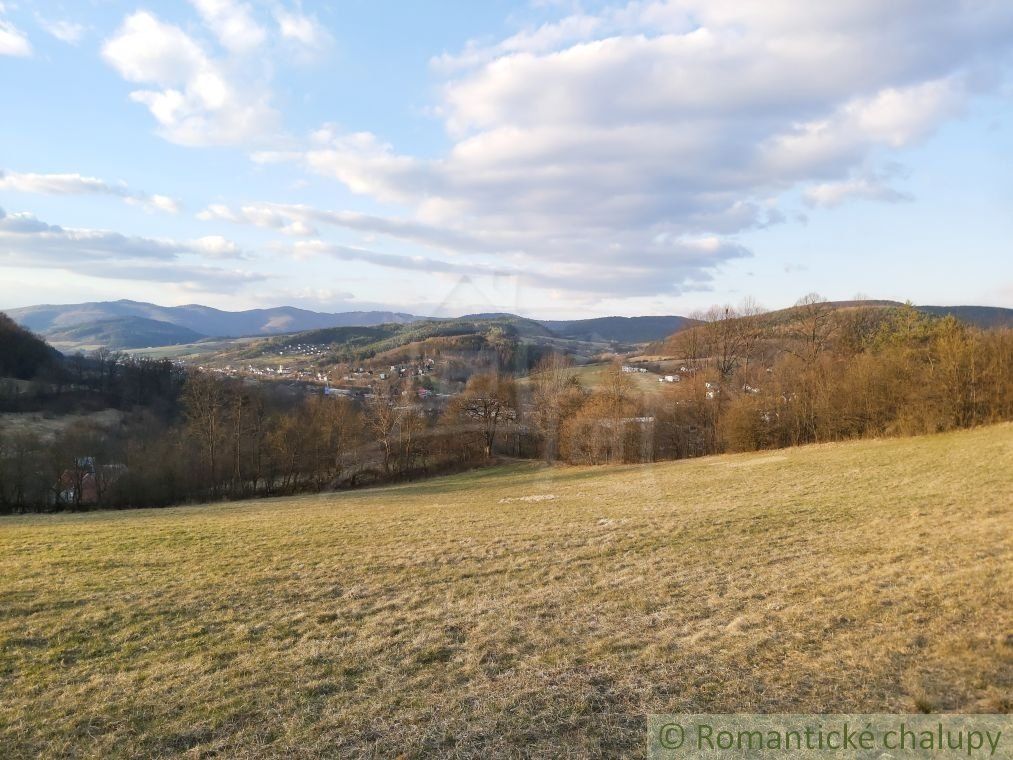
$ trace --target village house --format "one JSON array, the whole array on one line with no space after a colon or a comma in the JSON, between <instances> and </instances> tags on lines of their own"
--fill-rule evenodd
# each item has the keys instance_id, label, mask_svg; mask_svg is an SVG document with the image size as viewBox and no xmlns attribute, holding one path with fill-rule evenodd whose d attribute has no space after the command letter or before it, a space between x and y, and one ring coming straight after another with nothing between
<instances>
[{"instance_id":1,"label":"village house","mask_svg":"<svg viewBox=\"0 0 1013 760\"><path fill-rule=\"evenodd\" d=\"M77 460L74 468L65 469L58 480L56 502L63 504L80 504L84 506L92 506L98 504L102 494L126 473L127 469L123 464L96 465L93 457L84 457Z\"/></svg>"}]
</instances>

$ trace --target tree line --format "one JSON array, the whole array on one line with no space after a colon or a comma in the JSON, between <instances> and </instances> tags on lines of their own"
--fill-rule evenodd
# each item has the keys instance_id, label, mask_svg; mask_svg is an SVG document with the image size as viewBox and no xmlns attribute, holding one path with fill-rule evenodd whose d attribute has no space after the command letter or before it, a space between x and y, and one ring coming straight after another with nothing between
<instances>
[{"instance_id":1,"label":"tree line","mask_svg":"<svg viewBox=\"0 0 1013 760\"><path fill-rule=\"evenodd\" d=\"M442 407L421 401L418 391L426 379L393 380L377 385L365 399L335 397L275 383L255 383L197 370L186 370L169 363L104 355L68 362L67 376L55 384L47 377L34 392L16 392L5 404L23 412L42 409L44 418L26 426L0 429L0 512L156 506L202 501L291 494L420 477L490 461L504 424L515 421L518 407L512 378L494 371L473 374L463 391ZM118 412L114 422L95 419L94 411L111 408Z\"/></svg>"},{"instance_id":2,"label":"tree line","mask_svg":"<svg viewBox=\"0 0 1013 760\"><path fill-rule=\"evenodd\" d=\"M643 462L874 436L928 433L1013 419L1013 330L980 330L950 318L931 317L911 308L837 308L812 295L784 312L767 314L749 302L700 314L698 326L679 332L657 349L668 356L649 360L679 381L661 384L657 393L641 393L619 360L608 365L590 388L583 384L570 356L548 352L528 376L483 367L471 374L462 392L443 400L419 392L422 379L393 379L374 385L366 398L345 398L185 369L171 363L104 354L66 359L57 371L50 364L32 388L0 389L0 405L11 411L40 410L62 423L50 431L28 427L0 429L0 511L136 507L309 492L429 476L512 456L580 464ZM116 409L116 422L96 421L89 411Z\"/></svg>"},{"instance_id":3,"label":"tree line","mask_svg":"<svg viewBox=\"0 0 1013 760\"><path fill-rule=\"evenodd\" d=\"M898 308L859 307L840 309L812 294L784 312L765 314L749 301L738 307L715 308L699 316L700 325L676 334L664 346L679 382L667 384L659 394L640 395L618 364L609 369L602 384L592 392L579 386L563 357L548 359L533 376L535 402L532 420L538 429L543 457L584 464L672 459L732 451L746 451L866 437L931 433L1013 419L1013 331L1006 328L981 330L949 317L931 317L909 306Z\"/></svg>"}]
</instances>

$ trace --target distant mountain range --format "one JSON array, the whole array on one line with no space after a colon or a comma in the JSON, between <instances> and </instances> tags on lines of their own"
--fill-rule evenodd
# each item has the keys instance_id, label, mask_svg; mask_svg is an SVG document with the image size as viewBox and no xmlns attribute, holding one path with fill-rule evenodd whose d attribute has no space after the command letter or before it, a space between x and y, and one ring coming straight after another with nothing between
<instances>
[{"instance_id":1,"label":"distant mountain range","mask_svg":"<svg viewBox=\"0 0 1013 760\"><path fill-rule=\"evenodd\" d=\"M322 313L291 307L282 307L231 312L200 305L169 307L128 300L62 305L42 305L10 309L6 313L19 324L45 337L62 348L103 346L112 350L177 345L212 338L278 335L341 327L374 327L380 325L405 324L432 319L405 313L381 311L359 311L336 313ZM529 320L542 325L554 334L571 340L636 343L660 339L694 322L682 316L646 316L642 317L605 317L585 320L551 321ZM504 314L484 314L465 318L521 318Z\"/></svg>"},{"instance_id":2,"label":"distant mountain range","mask_svg":"<svg viewBox=\"0 0 1013 760\"><path fill-rule=\"evenodd\" d=\"M232 312L196 304L170 307L128 300L64 305L42 305L11 309L6 313L20 325L44 336L63 350L102 347L116 350L187 344L210 338L283 335L330 328L398 325L435 320L406 313L386 311L362 311L323 313L292 307L281 307ZM579 320L529 320L510 314L475 314L460 319L514 319L540 325L559 338L578 341L632 344L658 341L697 322L682 316L603 317ZM920 310L937 315L952 314L958 318L981 327L1013 326L1013 309L979 306L918 306ZM897 301L864 301L860 302L837 302L837 306L901 306Z\"/></svg>"},{"instance_id":3,"label":"distant mountain range","mask_svg":"<svg viewBox=\"0 0 1013 760\"><path fill-rule=\"evenodd\" d=\"M106 323L101 329L108 329L110 320L138 318L166 323L192 331L197 339L201 337L229 337L273 335L336 326L356 326L411 322L418 318L408 314L384 311L360 311L337 313L322 313L291 307L281 307L232 312L196 304L170 307L128 300L64 305L40 305L7 310L7 314L21 325L46 336L56 332L94 323Z\"/></svg>"},{"instance_id":4,"label":"distant mountain range","mask_svg":"<svg viewBox=\"0 0 1013 760\"><path fill-rule=\"evenodd\" d=\"M963 306L922 306L916 307L921 311L938 316L951 315L965 322L987 329L999 327L1013 327L1013 309L998 307L961 305Z\"/></svg>"},{"instance_id":5,"label":"distant mountain range","mask_svg":"<svg viewBox=\"0 0 1013 760\"><path fill-rule=\"evenodd\" d=\"M585 341L606 340L635 343L659 340L699 321L681 316L653 316L619 317L614 316L568 321L540 320L538 322L561 337Z\"/></svg>"},{"instance_id":6,"label":"distant mountain range","mask_svg":"<svg viewBox=\"0 0 1013 760\"><path fill-rule=\"evenodd\" d=\"M673 315L661 316L640 316L632 317L614 316L574 320L543 320L531 319L508 313L482 313L465 315L458 319L502 319L526 321L540 325L557 337L581 341L598 342L642 343L661 339L690 325L697 324L698 320Z\"/></svg>"}]
</instances>

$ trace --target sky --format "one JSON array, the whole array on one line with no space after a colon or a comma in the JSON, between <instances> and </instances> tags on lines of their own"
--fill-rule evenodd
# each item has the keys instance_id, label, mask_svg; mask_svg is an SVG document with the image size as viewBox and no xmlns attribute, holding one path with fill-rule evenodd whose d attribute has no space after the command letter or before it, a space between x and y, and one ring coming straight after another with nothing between
<instances>
[{"instance_id":1,"label":"sky","mask_svg":"<svg viewBox=\"0 0 1013 760\"><path fill-rule=\"evenodd\" d=\"M778 309L813 291L833 300L865 296L943 305L974 304L1013 307L1013 4L1005 0L849 0L829 4L778 0L685 0L634 2L429 2L252 0L0 2L0 308L126 298L168 305L200 303L227 309L293 305L325 312L385 308L429 316L500 310L546 318L687 313L748 298Z\"/></svg>"}]
</instances>

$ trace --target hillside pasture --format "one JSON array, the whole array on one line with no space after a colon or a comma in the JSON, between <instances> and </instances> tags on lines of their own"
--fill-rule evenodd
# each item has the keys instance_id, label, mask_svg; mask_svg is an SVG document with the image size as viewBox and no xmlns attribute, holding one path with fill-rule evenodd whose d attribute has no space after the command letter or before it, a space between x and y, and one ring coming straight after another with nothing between
<instances>
[{"instance_id":1,"label":"hillside pasture","mask_svg":"<svg viewBox=\"0 0 1013 760\"><path fill-rule=\"evenodd\" d=\"M22 433L36 434L43 442L49 442L73 424L84 423L108 428L112 428L120 422L123 416L121 411L112 408L89 413L54 415L38 412L12 413L0 413L0 434L15 435Z\"/></svg>"},{"instance_id":2,"label":"hillside pasture","mask_svg":"<svg viewBox=\"0 0 1013 760\"><path fill-rule=\"evenodd\" d=\"M567 370L572 376L576 377L583 388L590 390L596 390L602 385L606 373L612 365L608 362L597 362L572 367ZM667 387L671 387L670 384L659 382L660 375L653 372L635 372L623 375L629 378L633 392L650 396L661 392ZM530 382L530 378L524 378L524 382Z\"/></svg>"},{"instance_id":3,"label":"hillside pasture","mask_svg":"<svg viewBox=\"0 0 1013 760\"><path fill-rule=\"evenodd\" d=\"M0 745L3 757L377 757L634 756L644 753L644 714L652 712L1009 712L1013 707L1013 429L1009 424L944 435L847 443L647 465L591 469L515 464L407 485L324 495L167 509L0 518Z\"/></svg>"}]
</instances>

